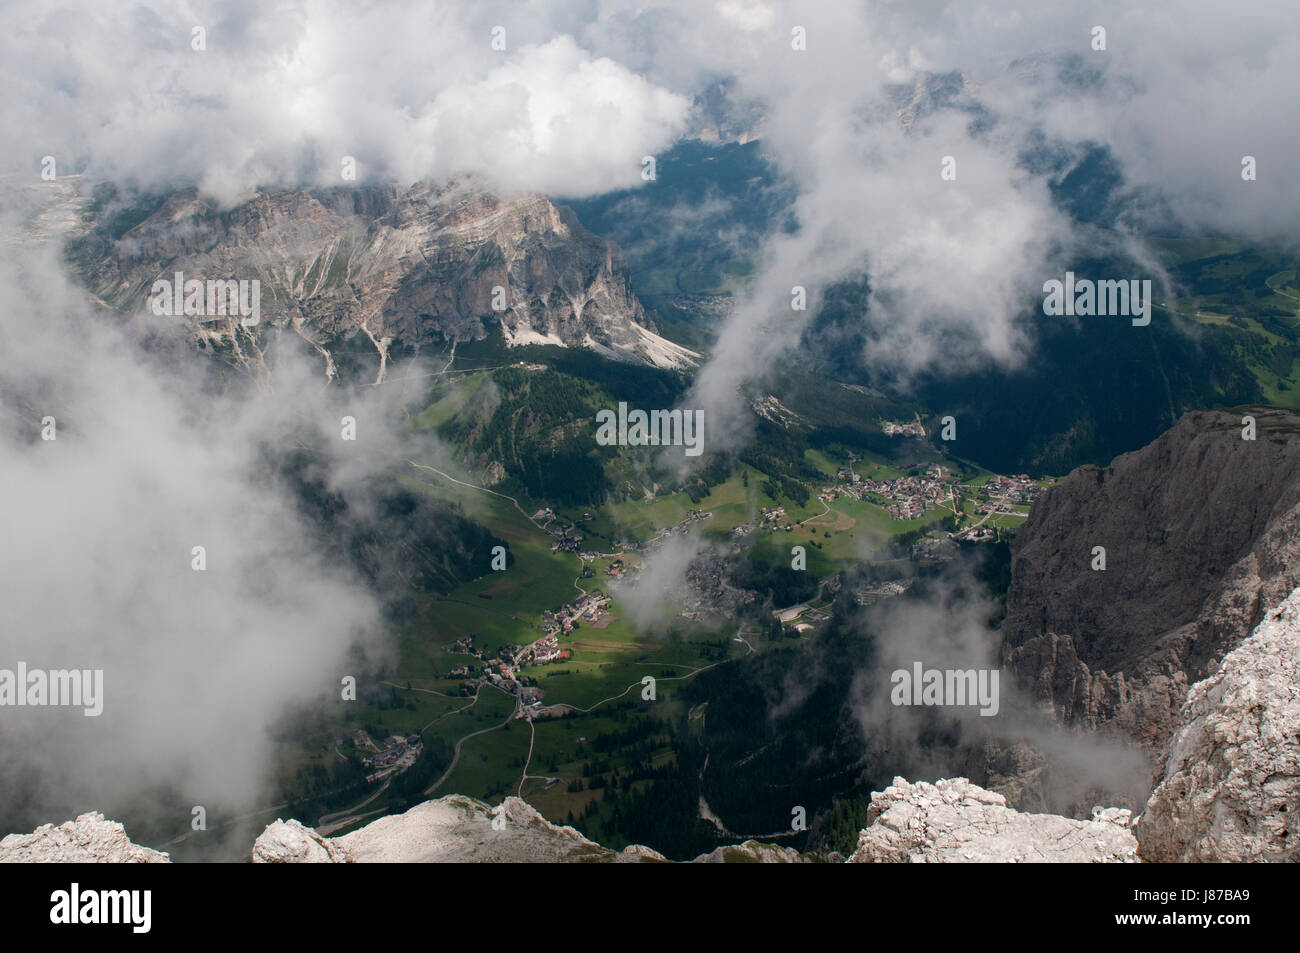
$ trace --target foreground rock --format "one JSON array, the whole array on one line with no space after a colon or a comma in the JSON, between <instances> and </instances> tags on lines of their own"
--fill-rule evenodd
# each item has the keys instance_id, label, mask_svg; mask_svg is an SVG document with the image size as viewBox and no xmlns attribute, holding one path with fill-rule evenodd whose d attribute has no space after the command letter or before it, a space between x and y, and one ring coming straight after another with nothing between
<instances>
[{"instance_id":1,"label":"foreground rock","mask_svg":"<svg viewBox=\"0 0 1300 953\"><path fill-rule=\"evenodd\" d=\"M107 820L101 813L87 813L57 826L51 824L43 825L30 834L11 834L0 840L0 863L169 863L169 854L137 845L130 841L122 824Z\"/></svg>"},{"instance_id":2,"label":"foreground rock","mask_svg":"<svg viewBox=\"0 0 1300 953\"><path fill-rule=\"evenodd\" d=\"M799 863L818 862L828 858L842 863L843 857L837 854L827 858L798 852L792 848L749 840L739 844L721 846L710 852L694 859L693 863Z\"/></svg>"},{"instance_id":3,"label":"foreground rock","mask_svg":"<svg viewBox=\"0 0 1300 953\"><path fill-rule=\"evenodd\" d=\"M1217 673L1193 686L1180 713L1180 725L1171 743L1164 777L1149 800L1138 834L1142 858L1153 861L1300 861L1300 669L1300 592L1299 588L1266 616L1249 639L1226 656Z\"/></svg>"},{"instance_id":4,"label":"foreground rock","mask_svg":"<svg viewBox=\"0 0 1300 953\"><path fill-rule=\"evenodd\" d=\"M295 821L273 823L258 837L253 849L253 862L324 863L361 862L429 863L434 862L619 862L664 861L665 857L647 848L633 845L620 852L603 848L572 828L553 825L523 800L508 797L499 808L458 794L422 803L400 815L385 816L340 838L326 839Z\"/></svg>"},{"instance_id":5,"label":"foreground rock","mask_svg":"<svg viewBox=\"0 0 1300 953\"><path fill-rule=\"evenodd\" d=\"M324 838L314 830L293 819L286 821L277 819L264 830L254 843L252 857L253 863L351 863L352 859L349 853L336 841Z\"/></svg>"},{"instance_id":6,"label":"foreground rock","mask_svg":"<svg viewBox=\"0 0 1300 953\"><path fill-rule=\"evenodd\" d=\"M325 838L294 820L276 822L268 826L253 846L252 859L257 863L448 862L452 863L501 862L668 862L662 854L637 844L616 852L591 841L572 828L552 824L522 799L508 797L499 808L457 794L422 803L400 815L386 816L340 838ZM741 844L720 847L695 859L694 863L799 863L822 859L783 846L747 841Z\"/></svg>"},{"instance_id":7,"label":"foreground rock","mask_svg":"<svg viewBox=\"0 0 1300 953\"><path fill-rule=\"evenodd\" d=\"M1137 861L1137 846L1129 810L1096 808L1093 821L1081 821L1056 815L1024 814L1006 807L1005 798L960 778L911 784L899 777L885 791L874 793L868 813L869 825L860 835L858 847L849 862L861 863L938 862L1054 862L1125 863Z\"/></svg>"}]
</instances>

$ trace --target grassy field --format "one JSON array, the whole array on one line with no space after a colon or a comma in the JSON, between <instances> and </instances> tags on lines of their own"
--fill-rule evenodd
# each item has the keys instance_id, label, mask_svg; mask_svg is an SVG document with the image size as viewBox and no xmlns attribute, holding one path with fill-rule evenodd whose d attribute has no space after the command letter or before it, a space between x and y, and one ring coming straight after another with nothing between
<instances>
[{"instance_id":1,"label":"grassy field","mask_svg":"<svg viewBox=\"0 0 1300 953\"><path fill-rule=\"evenodd\" d=\"M399 628L396 658L384 673L383 704L371 693L296 736L304 741L285 747L281 761L283 776L333 764L351 750L350 734L362 725L384 734L417 734L463 748L454 770L439 789L494 801L520 790L553 821L582 813L598 794L582 775L595 762L606 775L628 769L625 752L611 748L596 756L596 740L672 710L676 693L707 667L768 646L762 637L737 644L733 622L688 635L639 630L621 602L616 582L604 573L616 557L631 567L644 557L616 552L618 541L650 539L700 509L713 515L694 529L706 538L725 541L737 525L757 522L760 508L785 505L791 530L756 529L746 538L759 565L789 566L793 545L806 548L808 572L821 579L863 560L890 562L906 574L913 565L887 546L896 535L936 526L949 510L940 507L915 520L893 520L883 505L844 497L827 505L814 496L803 506L773 499L762 490L768 476L746 465L696 503L684 492L584 507L555 507L554 525L577 524L585 550L607 554L591 562L592 577L580 578L583 563L575 554L551 551L553 538L526 516L546 504L521 498L519 504L433 472L449 465L432 460L424 467L403 468L395 474L404 486L451 502L505 543L513 560L505 572L490 572L443 595L412 594L414 611ZM559 640L571 657L520 672L544 691L543 705L570 712L565 718L508 721L516 700L491 686L479 686L477 698L460 695L462 680L448 677L452 667L469 664L475 681L482 661L445 650L456 639L469 635L488 658L510 642L527 644L542 636L541 615L596 587L612 597L609 614L598 627L585 620ZM964 483L979 487L990 475L913 442L898 441L895 458L867 453L853 468L865 478L885 480L901 477L929 462L940 461ZM433 429L452 417L489 377L480 372L439 391L437 399L411 421L416 429ZM807 451L805 459L822 475L806 484L812 493L835 481L835 473L846 460L843 449ZM1013 527L1025 518L1018 514L991 518L988 525ZM642 699L643 677L655 677L656 699ZM380 795L365 811L388 809L387 795ZM963 499L963 513L973 515L974 490ZM666 743L655 747L651 760L671 754ZM528 781L522 778L531 740L533 745ZM473 484L475 477L451 472L456 479Z\"/></svg>"}]
</instances>

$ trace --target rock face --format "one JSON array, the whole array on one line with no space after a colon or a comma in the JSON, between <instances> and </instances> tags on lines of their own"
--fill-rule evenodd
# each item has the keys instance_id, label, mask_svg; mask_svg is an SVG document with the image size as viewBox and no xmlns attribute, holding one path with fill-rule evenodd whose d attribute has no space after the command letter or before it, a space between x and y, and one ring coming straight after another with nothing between
<instances>
[{"instance_id":1,"label":"rock face","mask_svg":"<svg viewBox=\"0 0 1300 953\"><path fill-rule=\"evenodd\" d=\"M749 840L737 845L725 845L694 859L691 863L801 863L814 862L820 859L812 855L802 854L792 848ZM842 856L837 854L830 858L842 861Z\"/></svg>"},{"instance_id":2,"label":"rock face","mask_svg":"<svg viewBox=\"0 0 1300 953\"><path fill-rule=\"evenodd\" d=\"M1189 686L1209 673L1300 580L1300 418L1289 412L1261 408L1246 410L1257 420L1257 440L1242 439L1242 413L1193 412L1146 448L1117 458L1108 468L1082 467L1042 495L1013 543L1012 581L1003 628L1002 662L1019 684L1073 727L1118 733L1161 757ZM1094 547L1105 548L1105 571L1092 570Z\"/></svg>"},{"instance_id":3,"label":"rock face","mask_svg":"<svg viewBox=\"0 0 1300 953\"><path fill-rule=\"evenodd\" d=\"M190 190L172 195L152 214L118 236L106 223L72 246L73 260L94 293L115 308L134 313L146 310L155 281L182 272L187 280L260 280L260 323L246 328L238 318L205 316L184 318L197 340L229 354L234 361L260 371L281 333L297 334L311 344L333 375L341 354L378 353L382 377L391 347L416 348L430 343L480 339L499 326L508 343L588 347L608 356L667 367L690 367L699 356L662 338L633 294L619 248L583 228L570 211L534 194L505 200L462 183L437 186L421 183L413 186L260 193L232 211L219 211Z\"/></svg>"},{"instance_id":4,"label":"rock face","mask_svg":"<svg viewBox=\"0 0 1300 953\"><path fill-rule=\"evenodd\" d=\"M382 817L351 833L335 839L325 839L295 821L278 821L268 826L253 845L254 862L318 863L369 862L429 863L434 862L619 862L666 861L663 856L648 848L632 846L618 852L599 846L571 828L553 825L521 799L510 797L498 808L464 796L452 795L422 803L402 814Z\"/></svg>"},{"instance_id":5,"label":"rock face","mask_svg":"<svg viewBox=\"0 0 1300 953\"><path fill-rule=\"evenodd\" d=\"M169 854L133 844L127 836L122 824L106 820L101 813L86 813L71 821L56 826L51 824L43 825L30 834L11 834L0 840L0 862L9 863L169 863Z\"/></svg>"},{"instance_id":6,"label":"rock face","mask_svg":"<svg viewBox=\"0 0 1300 953\"><path fill-rule=\"evenodd\" d=\"M1199 862L1300 861L1300 592L1298 588L1263 620L1249 639L1227 655L1216 673L1193 686L1180 713L1179 725L1171 743L1164 777L1149 800L1137 835L1143 860Z\"/></svg>"},{"instance_id":7,"label":"rock face","mask_svg":"<svg viewBox=\"0 0 1300 953\"><path fill-rule=\"evenodd\" d=\"M849 859L853 863L1020 862L1053 862L1128 863L1137 861L1137 846L1129 810L1095 808L1093 820L1081 821L1055 815L1026 814L1007 808L1004 797L979 787L962 778L912 784L897 777L884 792L873 793L868 814L869 826L861 832L857 849Z\"/></svg>"},{"instance_id":8,"label":"rock face","mask_svg":"<svg viewBox=\"0 0 1300 953\"><path fill-rule=\"evenodd\" d=\"M252 851L252 862L257 863L351 863L353 858L338 842L323 837L314 830L293 819L288 821L278 820L268 826L255 842Z\"/></svg>"}]
</instances>

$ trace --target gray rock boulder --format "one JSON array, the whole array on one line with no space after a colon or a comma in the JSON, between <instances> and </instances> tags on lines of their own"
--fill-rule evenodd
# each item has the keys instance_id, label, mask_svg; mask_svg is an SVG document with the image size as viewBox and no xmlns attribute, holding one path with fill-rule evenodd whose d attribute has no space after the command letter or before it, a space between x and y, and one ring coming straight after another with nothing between
<instances>
[{"instance_id":1,"label":"gray rock boulder","mask_svg":"<svg viewBox=\"0 0 1300 953\"><path fill-rule=\"evenodd\" d=\"M651 849L635 845L616 852L591 841L572 828L552 824L523 800L510 796L498 808L465 796L451 795L417 805L401 815L384 816L342 837L326 839L295 821L278 821L268 826L253 845L254 862L317 863L398 863L571 862L663 862L666 858Z\"/></svg>"},{"instance_id":2,"label":"gray rock boulder","mask_svg":"<svg viewBox=\"0 0 1300 953\"><path fill-rule=\"evenodd\" d=\"M912 783L897 777L884 792L874 792L868 814L869 826L861 832L857 849L848 861L854 863L929 863L1000 862L1037 863L1048 862L1129 863L1138 861L1130 811L1112 808L1095 808L1093 820L1084 821L1053 815L1023 813L1007 808L1005 798L960 778Z\"/></svg>"},{"instance_id":3,"label":"gray rock boulder","mask_svg":"<svg viewBox=\"0 0 1300 953\"><path fill-rule=\"evenodd\" d=\"M252 857L253 863L349 863L353 860L347 850L337 841L322 837L314 830L293 819L286 821L278 819L264 830L254 843Z\"/></svg>"},{"instance_id":4,"label":"gray rock boulder","mask_svg":"<svg viewBox=\"0 0 1300 953\"><path fill-rule=\"evenodd\" d=\"M30 834L11 834L0 840L0 863L169 863L169 854L137 845L130 841L122 824L107 820L101 813L85 813L75 819L56 826L52 824L43 825Z\"/></svg>"}]
</instances>

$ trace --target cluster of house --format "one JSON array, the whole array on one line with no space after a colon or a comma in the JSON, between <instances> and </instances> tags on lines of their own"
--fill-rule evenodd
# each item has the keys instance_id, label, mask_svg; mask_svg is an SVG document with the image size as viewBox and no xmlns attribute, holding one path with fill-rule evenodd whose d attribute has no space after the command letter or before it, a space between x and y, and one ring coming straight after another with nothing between
<instances>
[{"instance_id":1,"label":"cluster of house","mask_svg":"<svg viewBox=\"0 0 1300 953\"><path fill-rule=\"evenodd\" d=\"M896 435L923 438L927 435L925 429L919 418L909 423L903 424L892 421L883 421L882 426L883 433L892 436Z\"/></svg>"},{"instance_id":2,"label":"cluster of house","mask_svg":"<svg viewBox=\"0 0 1300 953\"><path fill-rule=\"evenodd\" d=\"M690 510L686 517L673 527L657 530L656 534L652 539L644 541L622 541L617 544L618 549L623 552L631 552L645 554L656 551L667 537L674 535L686 535L689 531L692 524L710 519L714 516L711 511Z\"/></svg>"},{"instance_id":3,"label":"cluster of house","mask_svg":"<svg viewBox=\"0 0 1300 953\"><path fill-rule=\"evenodd\" d=\"M610 603L609 597L603 594L598 588L553 611L543 611L542 616L542 629L547 636L571 633L581 618L596 624Z\"/></svg>"},{"instance_id":4,"label":"cluster of house","mask_svg":"<svg viewBox=\"0 0 1300 953\"><path fill-rule=\"evenodd\" d=\"M373 773L367 777L366 781L374 781L402 771L414 764L422 748L422 741L417 733L405 737L389 736L385 741L385 749L363 756L362 761L364 766L375 769ZM354 733L353 740L354 746L360 749L364 746L377 749L365 731Z\"/></svg>"},{"instance_id":5,"label":"cluster of house","mask_svg":"<svg viewBox=\"0 0 1300 953\"><path fill-rule=\"evenodd\" d=\"M482 650L474 645L473 636L464 636L457 639L453 644L446 646L446 651L453 653L464 654L470 655L476 658L483 658Z\"/></svg>"},{"instance_id":6,"label":"cluster of house","mask_svg":"<svg viewBox=\"0 0 1300 953\"><path fill-rule=\"evenodd\" d=\"M783 529L787 531L793 531L793 524L787 514L784 506L777 506L771 509L764 507L760 509L760 527L774 532Z\"/></svg>"},{"instance_id":7,"label":"cluster of house","mask_svg":"<svg viewBox=\"0 0 1300 953\"><path fill-rule=\"evenodd\" d=\"M460 689L461 695L474 695L481 682L489 682L504 691L518 695L525 704L539 702L543 693L529 678L518 674L518 669L531 661L548 661L569 656L568 650L559 650L555 637L549 635L526 647L512 641L500 650L498 657L484 659L482 651L474 647L472 637L463 637L448 647L448 651L467 653L485 662L482 666L457 665L448 672L449 678L474 679L462 682Z\"/></svg>"},{"instance_id":8,"label":"cluster of house","mask_svg":"<svg viewBox=\"0 0 1300 953\"><path fill-rule=\"evenodd\" d=\"M741 606L758 598L758 593L752 590L734 587L728 580L729 565L727 559L718 552L707 551L697 555L688 564L684 574L684 586L674 596L679 608L677 615L685 620L697 620L711 615L727 617L734 617Z\"/></svg>"},{"instance_id":9,"label":"cluster of house","mask_svg":"<svg viewBox=\"0 0 1300 953\"><path fill-rule=\"evenodd\" d=\"M932 464L923 476L908 476L882 481L868 479L861 481L862 491L878 494L891 502L887 508L894 520L908 520L918 518L934 507L949 494L950 490L944 481L946 469Z\"/></svg>"},{"instance_id":10,"label":"cluster of house","mask_svg":"<svg viewBox=\"0 0 1300 953\"><path fill-rule=\"evenodd\" d=\"M555 539L550 549L554 552L567 552L578 554L583 550L581 546L584 537L576 532L577 527L573 524L563 529L551 532Z\"/></svg>"},{"instance_id":11,"label":"cluster of house","mask_svg":"<svg viewBox=\"0 0 1300 953\"><path fill-rule=\"evenodd\" d=\"M868 606L884 598L900 595L907 591L915 581L915 577L901 580L872 583L854 590L853 594L854 600L859 606Z\"/></svg>"},{"instance_id":12,"label":"cluster of house","mask_svg":"<svg viewBox=\"0 0 1300 953\"><path fill-rule=\"evenodd\" d=\"M1041 487L1032 481L1026 473L1011 477L1005 476L991 477L981 490L982 501L976 505L977 513L1007 512L1013 504L1032 504L1041 492Z\"/></svg>"},{"instance_id":13,"label":"cluster of house","mask_svg":"<svg viewBox=\"0 0 1300 953\"><path fill-rule=\"evenodd\" d=\"M568 651L560 649L556 635L550 634L538 640L531 646L532 652L532 659L535 664L544 664L555 661L563 656L568 657Z\"/></svg>"},{"instance_id":14,"label":"cluster of house","mask_svg":"<svg viewBox=\"0 0 1300 953\"><path fill-rule=\"evenodd\" d=\"M950 536L927 536L913 543L911 550L911 558L916 561L932 563L949 561L955 558L957 554L957 545Z\"/></svg>"}]
</instances>

